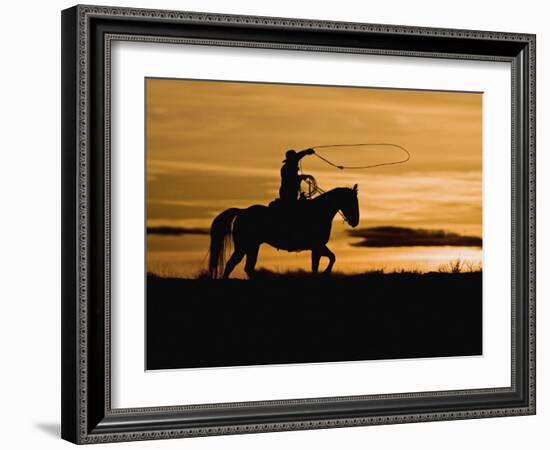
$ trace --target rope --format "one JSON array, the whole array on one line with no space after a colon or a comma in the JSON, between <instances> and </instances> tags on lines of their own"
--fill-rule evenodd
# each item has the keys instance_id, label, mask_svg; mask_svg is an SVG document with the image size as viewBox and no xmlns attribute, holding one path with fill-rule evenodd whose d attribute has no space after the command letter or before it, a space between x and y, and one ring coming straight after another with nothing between
<instances>
[{"instance_id":1,"label":"rope","mask_svg":"<svg viewBox=\"0 0 550 450\"><path fill-rule=\"evenodd\" d=\"M316 180L313 176L309 176L311 177L303 181L308 185L308 191L305 198L309 199L313 198L315 194L319 193L320 194L324 194L326 191L319 187ZM344 222L348 222L345 216L339 209L338 214L340 215ZM299 163L300 172L302 172L301 160Z\"/></svg>"},{"instance_id":2,"label":"rope","mask_svg":"<svg viewBox=\"0 0 550 450\"><path fill-rule=\"evenodd\" d=\"M367 169L377 167L400 164L404 163L410 160L411 155L408 150L401 146L395 144L385 143L361 143L357 144L346 144L324 145L314 146L310 148L316 149L325 148L349 147L370 146L389 146L397 148L404 152L406 155L405 159L400 160L363 166L346 166L334 164L334 163L315 152L314 155L326 163L332 166L341 170L348 169Z\"/></svg>"},{"instance_id":3,"label":"rope","mask_svg":"<svg viewBox=\"0 0 550 450\"><path fill-rule=\"evenodd\" d=\"M348 166L338 165L325 158L316 152L313 154L326 163L331 166L341 170L348 169L367 169L377 167L400 164L407 162L411 156L409 151L403 147L395 144L385 143L359 143L357 144L345 144L321 145L310 147L314 149L327 148L348 147L371 146L388 146L398 148L406 154L406 158L398 161L393 161L363 166ZM304 181L308 184L308 192L306 196L309 200L317 193L323 194L326 191L319 187L314 177L311 178ZM341 211L337 211L346 223L347 221L345 216ZM300 173L303 173L301 161L300 159L299 164Z\"/></svg>"}]
</instances>

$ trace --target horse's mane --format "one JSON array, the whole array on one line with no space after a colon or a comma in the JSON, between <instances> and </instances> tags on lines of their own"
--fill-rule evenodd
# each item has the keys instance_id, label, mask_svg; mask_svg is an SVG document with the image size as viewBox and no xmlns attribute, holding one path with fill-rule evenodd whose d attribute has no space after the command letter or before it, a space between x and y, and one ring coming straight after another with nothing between
<instances>
[{"instance_id":1,"label":"horse's mane","mask_svg":"<svg viewBox=\"0 0 550 450\"><path fill-rule=\"evenodd\" d=\"M344 187L337 187L325 192L309 201L315 202L326 199L327 197L331 197L335 194L339 192L343 193L348 191L352 191L352 188Z\"/></svg>"}]
</instances>

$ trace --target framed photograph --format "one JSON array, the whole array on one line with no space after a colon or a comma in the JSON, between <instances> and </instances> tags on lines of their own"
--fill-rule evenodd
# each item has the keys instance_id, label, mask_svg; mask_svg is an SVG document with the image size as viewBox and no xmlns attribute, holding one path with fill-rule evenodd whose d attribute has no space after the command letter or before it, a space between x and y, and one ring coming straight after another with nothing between
<instances>
[{"instance_id":1,"label":"framed photograph","mask_svg":"<svg viewBox=\"0 0 550 450\"><path fill-rule=\"evenodd\" d=\"M78 444L535 414L535 35L523 34L90 6L76 6L62 12L62 438Z\"/></svg>"}]
</instances>

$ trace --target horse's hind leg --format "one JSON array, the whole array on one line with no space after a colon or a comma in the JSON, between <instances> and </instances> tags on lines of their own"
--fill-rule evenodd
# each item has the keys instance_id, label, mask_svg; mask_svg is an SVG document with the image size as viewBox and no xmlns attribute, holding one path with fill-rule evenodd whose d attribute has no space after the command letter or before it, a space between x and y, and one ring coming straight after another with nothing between
<instances>
[{"instance_id":1,"label":"horse's hind leg","mask_svg":"<svg viewBox=\"0 0 550 450\"><path fill-rule=\"evenodd\" d=\"M326 274L330 274L335 263L336 259L335 254L325 245L321 250L321 255L329 258L329 263L327 267L324 272Z\"/></svg>"},{"instance_id":2,"label":"horse's hind leg","mask_svg":"<svg viewBox=\"0 0 550 450\"><path fill-rule=\"evenodd\" d=\"M250 279L253 277L255 273L255 267L257 260L259 249L259 244L248 249L246 253L246 258L245 271Z\"/></svg>"},{"instance_id":3,"label":"horse's hind leg","mask_svg":"<svg viewBox=\"0 0 550 450\"><path fill-rule=\"evenodd\" d=\"M245 254L244 251L235 249L235 250L227 262L226 265L223 276L224 279L228 278L231 273L234 269L236 265L240 263L243 258Z\"/></svg>"},{"instance_id":4,"label":"horse's hind leg","mask_svg":"<svg viewBox=\"0 0 550 450\"><path fill-rule=\"evenodd\" d=\"M312 249L311 253L312 271L315 274L319 273L318 272L321 253L318 249Z\"/></svg>"}]
</instances>

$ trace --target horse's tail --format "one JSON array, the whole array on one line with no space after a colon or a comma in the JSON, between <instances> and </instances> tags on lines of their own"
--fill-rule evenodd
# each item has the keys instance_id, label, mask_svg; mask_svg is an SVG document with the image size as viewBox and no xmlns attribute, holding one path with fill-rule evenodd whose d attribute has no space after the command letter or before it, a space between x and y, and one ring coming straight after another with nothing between
<instances>
[{"instance_id":1,"label":"horse's tail","mask_svg":"<svg viewBox=\"0 0 550 450\"><path fill-rule=\"evenodd\" d=\"M212 278L218 278L222 275L226 259L228 252L228 248L231 244L233 223L235 219L241 210L237 208L230 208L219 214L212 222L210 233L211 238L209 256L209 271Z\"/></svg>"}]
</instances>

